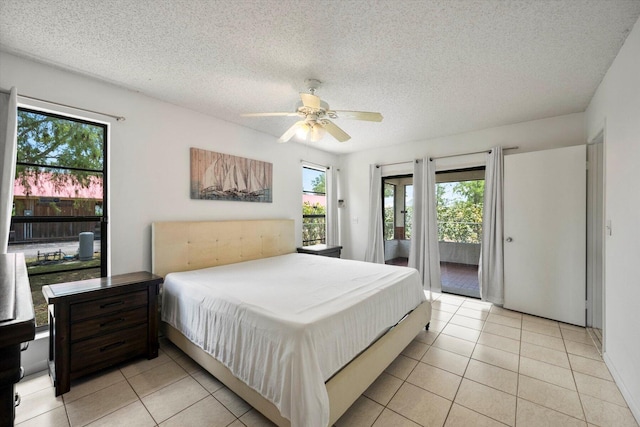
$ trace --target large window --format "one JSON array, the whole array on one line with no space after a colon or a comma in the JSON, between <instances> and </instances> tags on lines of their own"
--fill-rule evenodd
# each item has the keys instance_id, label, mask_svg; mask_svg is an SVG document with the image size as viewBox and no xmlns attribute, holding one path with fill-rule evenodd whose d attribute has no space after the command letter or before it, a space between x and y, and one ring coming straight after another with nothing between
<instances>
[{"instance_id":1,"label":"large window","mask_svg":"<svg viewBox=\"0 0 640 427\"><path fill-rule=\"evenodd\" d=\"M326 170L315 168L308 166L303 166L303 193L302 198L303 228L303 246L318 244L322 244L326 243L326 208L327 204L326 195Z\"/></svg>"},{"instance_id":2,"label":"large window","mask_svg":"<svg viewBox=\"0 0 640 427\"><path fill-rule=\"evenodd\" d=\"M18 111L18 145L13 207L9 240L9 252L21 252L25 254L38 326L48 323L47 307L41 292L42 285L107 276L107 236L106 161L107 125L21 108Z\"/></svg>"}]
</instances>

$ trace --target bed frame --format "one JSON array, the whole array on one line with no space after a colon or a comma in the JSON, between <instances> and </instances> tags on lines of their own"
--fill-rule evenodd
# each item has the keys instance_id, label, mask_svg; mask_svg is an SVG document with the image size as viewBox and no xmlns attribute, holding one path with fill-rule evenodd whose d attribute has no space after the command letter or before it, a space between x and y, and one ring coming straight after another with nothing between
<instances>
[{"instance_id":1,"label":"bed frame","mask_svg":"<svg viewBox=\"0 0 640 427\"><path fill-rule=\"evenodd\" d=\"M294 220L254 220L250 221L183 222L157 222L152 224L152 273L164 276L170 272L185 271L286 254L295 252ZM429 322L431 315L431 304L427 301L416 308L397 325L361 353L325 383L329 397L330 407L330 425L334 424ZM234 376L230 370L190 341L172 326L162 322L162 329L166 337L234 392L280 427L290 426L289 420L283 417L275 405Z\"/></svg>"}]
</instances>

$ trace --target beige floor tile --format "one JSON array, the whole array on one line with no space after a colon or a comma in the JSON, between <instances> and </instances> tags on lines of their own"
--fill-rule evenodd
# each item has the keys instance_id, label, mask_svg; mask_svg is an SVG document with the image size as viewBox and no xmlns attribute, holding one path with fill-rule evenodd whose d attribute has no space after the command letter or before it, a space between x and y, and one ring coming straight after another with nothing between
<instances>
[{"instance_id":1,"label":"beige floor tile","mask_svg":"<svg viewBox=\"0 0 640 427\"><path fill-rule=\"evenodd\" d=\"M544 381L572 390L576 390L576 388L572 372L570 369L563 368L555 365L521 356L520 363L519 373L524 375Z\"/></svg>"},{"instance_id":2,"label":"beige floor tile","mask_svg":"<svg viewBox=\"0 0 640 427\"><path fill-rule=\"evenodd\" d=\"M592 359L602 361L602 358L598 350L595 346L576 342L567 340L565 344L567 352L573 354Z\"/></svg>"},{"instance_id":3,"label":"beige floor tile","mask_svg":"<svg viewBox=\"0 0 640 427\"><path fill-rule=\"evenodd\" d=\"M477 310L476 310L464 307L462 307L457 310L456 314L459 315L475 319L482 320L486 320L489 314L489 312L482 310L483 311Z\"/></svg>"},{"instance_id":4,"label":"beige floor tile","mask_svg":"<svg viewBox=\"0 0 640 427\"><path fill-rule=\"evenodd\" d=\"M124 377L129 378L156 367L171 361L172 359L164 352L160 350L158 357L152 359L140 358L135 360L120 368L120 370L124 376Z\"/></svg>"},{"instance_id":5,"label":"beige floor tile","mask_svg":"<svg viewBox=\"0 0 640 427\"><path fill-rule=\"evenodd\" d=\"M553 326L541 323L528 321L523 318L522 329L541 334L547 335L558 338L562 338L559 326L553 324Z\"/></svg>"},{"instance_id":6,"label":"beige floor tile","mask_svg":"<svg viewBox=\"0 0 640 427\"><path fill-rule=\"evenodd\" d=\"M266 417L256 410L252 409L241 417L239 420L243 423L242 424L248 427L275 427L277 426Z\"/></svg>"},{"instance_id":7,"label":"beige floor tile","mask_svg":"<svg viewBox=\"0 0 640 427\"><path fill-rule=\"evenodd\" d=\"M485 332L482 332L479 338L477 343L480 344L517 354L521 353L520 352L521 341Z\"/></svg>"},{"instance_id":8,"label":"beige floor tile","mask_svg":"<svg viewBox=\"0 0 640 427\"><path fill-rule=\"evenodd\" d=\"M220 427L225 427L234 421L237 418L212 396L208 396L188 407L160 424L161 427L199 426Z\"/></svg>"},{"instance_id":9,"label":"beige floor tile","mask_svg":"<svg viewBox=\"0 0 640 427\"><path fill-rule=\"evenodd\" d=\"M462 378L459 376L444 370L421 362L416 367L409 376L406 381L421 388L432 392L449 400L453 400L455 396Z\"/></svg>"},{"instance_id":10,"label":"beige floor tile","mask_svg":"<svg viewBox=\"0 0 640 427\"><path fill-rule=\"evenodd\" d=\"M249 404L226 387L224 387L219 390L212 394L212 395L237 417L242 416L252 408Z\"/></svg>"},{"instance_id":11,"label":"beige floor tile","mask_svg":"<svg viewBox=\"0 0 640 427\"><path fill-rule=\"evenodd\" d=\"M577 392L543 381L522 375L519 375L518 397L560 412L578 419L584 420L584 415L579 397Z\"/></svg>"},{"instance_id":12,"label":"beige floor tile","mask_svg":"<svg viewBox=\"0 0 640 427\"><path fill-rule=\"evenodd\" d=\"M388 408L417 423L424 426L443 426L451 405L451 401L425 390L407 383L404 383L390 402Z\"/></svg>"},{"instance_id":13,"label":"beige floor tile","mask_svg":"<svg viewBox=\"0 0 640 427\"><path fill-rule=\"evenodd\" d=\"M156 391L140 399L157 423L168 419L181 411L206 397L209 393L196 381L190 377L186 377L174 383L169 386Z\"/></svg>"},{"instance_id":14,"label":"beige floor tile","mask_svg":"<svg viewBox=\"0 0 640 427\"><path fill-rule=\"evenodd\" d=\"M510 317L521 320L523 316L522 313L502 308L502 307L495 306L495 305L491 307L491 313L497 314L503 316Z\"/></svg>"},{"instance_id":15,"label":"beige floor tile","mask_svg":"<svg viewBox=\"0 0 640 427\"><path fill-rule=\"evenodd\" d=\"M537 427L546 426L550 427L554 426L571 427L586 427L586 422L556 411L523 399L518 399L517 405L516 424L519 427Z\"/></svg>"},{"instance_id":16,"label":"beige floor tile","mask_svg":"<svg viewBox=\"0 0 640 427\"><path fill-rule=\"evenodd\" d=\"M418 341L428 345L431 345L435 340L439 334L439 333L430 329L428 331L423 329L418 333L414 339L416 341Z\"/></svg>"},{"instance_id":17,"label":"beige floor tile","mask_svg":"<svg viewBox=\"0 0 640 427\"><path fill-rule=\"evenodd\" d=\"M600 426L631 427L639 427L631 412L628 408L620 406L586 395L581 396L586 416L588 422Z\"/></svg>"},{"instance_id":18,"label":"beige floor tile","mask_svg":"<svg viewBox=\"0 0 640 427\"><path fill-rule=\"evenodd\" d=\"M238 419L228 426L226 427L247 427Z\"/></svg>"},{"instance_id":19,"label":"beige floor tile","mask_svg":"<svg viewBox=\"0 0 640 427\"><path fill-rule=\"evenodd\" d=\"M549 348L560 351L565 351L565 346L564 342L561 338L553 337L547 335L525 330L523 328L522 333L522 341L527 342Z\"/></svg>"},{"instance_id":20,"label":"beige floor tile","mask_svg":"<svg viewBox=\"0 0 640 427\"><path fill-rule=\"evenodd\" d=\"M373 427L420 427L420 425L390 410L385 408L376 421L373 425Z\"/></svg>"},{"instance_id":21,"label":"beige floor tile","mask_svg":"<svg viewBox=\"0 0 640 427\"><path fill-rule=\"evenodd\" d=\"M446 326L447 322L432 318L430 321L429 326L429 331L438 333L442 331Z\"/></svg>"},{"instance_id":22,"label":"beige floor tile","mask_svg":"<svg viewBox=\"0 0 640 427\"><path fill-rule=\"evenodd\" d=\"M212 375L206 371L202 370L190 375L210 393L213 393L220 389L224 387L224 385Z\"/></svg>"},{"instance_id":23,"label":"beige floor tile","mask_svg":"<svg viewBox=\"0 0 640 427\"><path fill-rule=\"evenodd\" d=\"M497 349L479 344L477 344L471 358L493 365L516 372L518 372L519 356L516 354Z\"/></svg>"},{"instance_id":24,"label":"beige floor tile","mask_svg":"<svg viewBox=\"0 0 640 427\"><path fill-rule=\"evenodd\" d=\"M382 405L387 405L393 396L404 382L396 377L383 372L363 394L365 396Z\"/></svg>"},{"instance_id":25,"label":"beige floor tile","mask_svg":"<svg viewBox=\"0 0 640 427\"><path fill-rule=\"evenodd\" d=\"M483 332L491 333L497 335L516 340L520 340L521 335L521 331L519 328L515 328L508 326L490 322L487 321L483 329Z\"/></svg>"},{"instance_id":26,"label":"beige floor tile","mask_svg":"<svg viewBox=\"0 0 640 427\"><path fill-rule=\"evenodd\" d=\"M527 314L523 314L522 316L523 322L532 323L536 323L549 326L559 326L559 322L549 319L541 317L531 315Z\"/></svg>"},{"instance_id":27,"label":"beige floor tile","mask_svg":"<svg viewBox=\"0 0 640 427\"><path fill-rule=\"evenodd\" d=\"M460 306L461 305L468 301L466 297L448 294L442 294L440 298L439 297L439 301L454 305Z\"/></svg>"},{"instance_id":28,"label":"beige floor tile","mask_svg":"<svg viewBox=\"0 0 640 427\"><path fill-rule=\"evenodd\" d=\"M138 399L132 403L105 416L87 425L90 427L105 427L120 426L151 427L156 425L156 423L142 403Z\"/></svg>"},{"instance_id":29,"label":"beige floor tile","mask_svg":"<svg viewBox=\"0 0 640 427\"><path fill-rule=\"evenodd\" d=\"M608 370L604 362L583 357L572 354L568 355L570 362L571 366L573 370L579 372L606 380L613 381L613 379Z\"/></svg>"},{"instance_id":30,"label":"beige floor tile","mask_svg":"<svg viewBox=\"0 0 640 427\"><path fill-rule=\"evenodd\" d=\"M438 300L439 301L432 302L432 311L434 310L438 310L443 312L452 313L450 314L456 313L459 307L459 305L451 304Z\"/></svg>"},{"instance_id":31,"label":"beige floor tile","mask_svg":"<svg viewBox=\"0 0 640 427\"><path fill-rule=\"evenodd\" d=\"M69 427L69 423L66 411L63 405L56 408L29 419L16 425L16 427Z\"/></svg>"},{"instance_id":32,"label":"beige floor tile","mask_svg":"<svg viewBox=\"0 0 640 427\"><path fill-rule=\"evenodd\" d=\"M385 370L385 372L403 380L407 378L418 362L417 360L401 355L399 355Z\"/></svg>"},{"instance_id":33,"label":"beige floor tile","mask_svg":"<svg viewBox=\"0 0 640 427\"><path fill-rule=\"evenodd\" d=\"M454 403L446 420L445 427L503 427L506 425L479 413L466 408L456 403Z\"/></svg>"},{"instance_id":34,"label":"beige floor tile","mask_svg":"<svg viewBox=\"0 0 640 427\"><path fill-rule=\"evenodd\" d=\"M138 395L142 397L161 389L187 376L187 372L174 361L169 362L145 371L128 379L129 382Z\"/></svg>"},{"instance_id":35,"label":"beige floor tile","mask_svg":"<svg viewBox=\"0 0 640 427\"><path fill-rule=\"evenodd\" d=\"M470 380L464 378L455 399L455 403L480 413L495 420L511 426L515 426L516 404L516 396L512 395Z\"/></svg>"},{"instance_id":36,"label":"beige floor tile","mask_svg":"<svg viewBox=\"0 0 640 427\"><path fill-rule=\"evenodd\" d=\"M518 373L472 359L470 361L466 371L464 377L474 381L516 396L518 380Z\"/></svg>"},{"instance_id":37,"label":"beige floor tile","mask_svg":"<svg viewBox=\"0 0 640 427\"><path fill-rule=\"evenodd\" d=\"M448 371L458 375L463 376L470 358L437 348L432 346L427 352L421 361L431 365Z\"/></svg>"},{"instance_id":38,"label":"beige floor tile","mask_svg":"<svg viewBox=\"0 0 640 427\"><path fill-rule=\"evenodd\" d=\"M382 412L384 408L383 406L361 395L356 401L335 424L336 427L368 426L372 426L375 421Z\"/></svg>"},{"instance_id":39,"label":"beige floor tile","mask_svg":"<svg viewBox=\"0 0 640 427\"><path fill-rule=\"evenodd\" d=\"M475 345L473 342L463 339L448 335L442 333L438 337L433 344L434 348L435 347L468 357L472 354Z\"/></svg>"},{"instance_id":40,"label":"beige floor tile","mask_svg":"<svg viewBox=\"0 0 640 427\"><path fill-rule=\"evenodd\" d=\"M478 300L465 300L461 306L461 307L466 308L472 309L480 311L484 311L488 312L491 310L492 304L490 303L482 302Z\"/></svg>"},{"instance_id":41,"label":"beige floor tile","mask_svg":"<svg viewBox=\"0 0 640 427\"><path fill-rule=\"evenodd\" d=\"M72 381L70 391L62 395L64 402L68 404L68 403L117 383L126 380L118 368L107 371L103 371Z\"/></svg>"},{"instance_id":42,"label":"beige floor tile","mask_svg":"<svg viewBox=\"0 0 640 427\"><path fill-rule=\"evenodd\" d=\"M48 374L48 371L44 370L45 371L38 372L31 375L26 376L19 382L15 386L15 390L23 397L29 394L45 389L52 388L53 384Z\"/></svg>"},{"instance_id":43,"label":"beige floor tile","mask_svg":"<svg viewBox=\"0 0 640 427\"><path fill-rule=\"evenodd\" d=\"M454 314L450 312L441 311L437 309L432 309L431 319L433 320L434 319L442 321L447 322L452 318Z\"/></svg>"},{"instance_id":44,"label":"beige floor tile","mask_svg":"<svg viewBox=\"0 0 640 427\"><path fill-rule=\"evenodd\" d=\"M67 404L66 407L71 426L83 426L91 422L101 418L117 410L135 402L137 398L136 394L126 380L115 384L83 397Z\"/></svg>"},{"instance_id":45,"label":"beige floor tile","mask_svg":"<svg viewBox=\"0 0 640 427\"><path fill-rule=\"evenodd\" d=\"M467 340L475 343L480 335L480 331L461 326L456 325L452 324L448 324L442 331L442 333L448 335Z\"/></svg>"},{"instance_id":46,"label":"beige floor tile","mask_svg":"<svg viewBox=\"0 0 640 427\"><path fill-rule=\"evenodd\" d=\"M55 392L53 386L21 397L21 404L16 408L15 423L17 424L64 405L62 396L55 397Z\"/></svg>"},{"instance_id":47,"label":"beige floor tile","mask_svg":"<svg viewBox=\"0 0 640 427\"><path fill-rule=\"evenodd\" d=\"M174 359L185 354L181 350L166 338L162 337L159 340L160 346L160 350L167 354L170 358Z\"/></svg>"},{"instance_id":48,"label":"beige floor tile","mask_svg":"<svg viewBox=\"0 0 640 427\"><path fill-rule=\"evenodd\" d=\"M520 329L522 322L521 318L517 317L506 316L492 312L491 312L485 321L489 322L499 324L510 327Z\"/></svg>"},{"instance_id":49,"label":"beige floor tile","mask_svg":"<svg viewBox=\"0 0 640 427\"><path fill-rule=\"evenodd\" d=\"M201 366L188 356L184 355L173 360L180 366L188 373L193 374L204 369Z\"/></svg>"},{"instance_id":50,"label":"beige floor tile","mask_svg":"<svg viewBox=\"0 0 640 427\"><path fill-rule=\"evenodd\" d=\"M564 329L562 329L562 335L565 341L571 341L593 346L595 347L593 340L585 328L581 328L583 329L579 331Z\"/></svg>"},{"instance_id":51,"label":"beige floor tile","mask_svg":"<svg viewBox=\"0 0 640 427\"><path fill-rule=\"evenodd\" d=\"M422 358L430 346L417 340L413 340L401 353L402 355L418 360Z\"/></svg>"},{"instance_id":52,"label":"beige floor tile","mask_svg":"<svg viewBox=\"0 0 640 427\"><path fill-rule=\"evenodd\" d=\"M481 331L484 325L484 320L475 319L457 314L455 314L449 321L449 323Z\"/></svg>"},{"instance_id":53,"label":"beige floor tile","mask_svg":"<svg viewBox=\"0 0 640 427\"><path fill-rule=\"evenodd\" d=\"M587 328L571 324L560 322L558 322L559 327L563 330L583 331Z\"/></svg>"},{"instance_id":54,"label":"beige floor tile","mask_svg":"<svg viewBox=\"0 0 640 427\"><path fill-rule=\"evenodd\" d=\"M565 368L570 369L568 357L566 352L552 349L534 344L523 342L521 345L520 355L527 358L545 362Z\"/></svg>"},{"instance_id":55,"label":"beige floor tile","mask_svg":"<svg viewBox=\"0 0 640 427\"><path fill-rule=\"evenodd\" d=\"M613 403L624 407L628 406L619 390L615 382L602 379L578 372L573 373L578 391L580 395L588 395L610 403Z\"/></svg>"}]
</instances>

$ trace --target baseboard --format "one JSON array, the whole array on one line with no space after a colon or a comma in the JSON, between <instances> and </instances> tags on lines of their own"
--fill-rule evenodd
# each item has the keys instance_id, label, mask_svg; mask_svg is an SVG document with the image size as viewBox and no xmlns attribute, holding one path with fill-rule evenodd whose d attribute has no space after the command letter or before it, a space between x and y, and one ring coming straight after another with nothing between
<instances>
[{"instance_id":1,"label":"baseboard","mask_svg":"<svg viewBox=\"0 0 640 427\"><path fill-rule=\"evenodd\" d=\"M605 352L603 356L604 361L616 383L628 406L637 423L640 424L640 407L638 403L634 401L633 397L627 388L625 384L622 376L620 375L612 361Z\"/></svg>"}]
</instances>

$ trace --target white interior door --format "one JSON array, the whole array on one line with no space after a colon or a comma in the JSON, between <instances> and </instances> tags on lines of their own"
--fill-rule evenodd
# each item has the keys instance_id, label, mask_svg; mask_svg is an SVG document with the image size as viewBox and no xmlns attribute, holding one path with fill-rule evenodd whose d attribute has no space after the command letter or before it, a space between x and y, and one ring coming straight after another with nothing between
<instances>
[{"instance_id":1,"label":"white interior door","mask_svg":"<svg viewBox=\"0 0 640 427\"><path fill-rule=\"evenodd\" d=\"M504 304L505 308L581 326L585 326L586 266L585 261L586 243L586 146L571 147L505 156L504 163L504 232L505 238L504 253L505 269Z\"/></svg>"}]
</instances>

